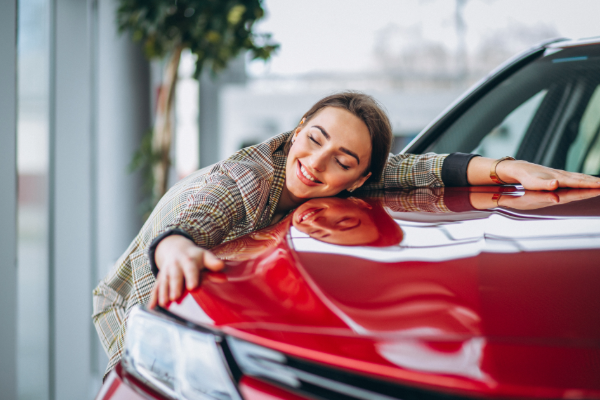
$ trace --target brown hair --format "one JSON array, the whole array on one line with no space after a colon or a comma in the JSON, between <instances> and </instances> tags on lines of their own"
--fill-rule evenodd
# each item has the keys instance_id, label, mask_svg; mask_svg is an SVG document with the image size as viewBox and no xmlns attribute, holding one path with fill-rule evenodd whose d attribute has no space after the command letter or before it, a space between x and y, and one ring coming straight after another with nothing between
<instances>
[{"instance_id":1,"label":"brown hair","mask_svg":"<svg viewBox=\"0 0 600 400\"><path fill-rule=\"evenodd\" d=\"M371 152L370 163L363 174L367 175L370 171L372 174L368 181L379 181L388 157L390 151L392 138L392 129L387 115L380 104L372 97L363 93L352 91L346 91L328 96L320 100L309 109L303 116L306 123L321 110L327 107L335 107L347 110L362 120L368 128L371 138L372 150ZM284 151L287 156L294 136L291 134L284 146Z\"/></svg>"}]
</instances>

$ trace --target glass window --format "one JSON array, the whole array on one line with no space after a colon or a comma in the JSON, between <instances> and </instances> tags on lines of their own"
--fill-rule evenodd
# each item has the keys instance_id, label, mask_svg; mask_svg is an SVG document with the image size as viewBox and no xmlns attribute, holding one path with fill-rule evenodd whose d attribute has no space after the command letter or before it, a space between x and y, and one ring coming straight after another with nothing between
<instances>
[{"instance_id":1,"label":"glass window","mask_svg":"<svg viewBox=\"0 0 600 400\"><path fill-rule=\"evenodd\" d=\"M546 93L546 90L542 90L511 112L500 124L485 135L479 144L473 151L475 153L485 157L496 158L500 158L506 155L515 155L530 124Z\"/></svg>"},{"instance_id":2,"label":"glass window","mask_svg":"<svg viewBox=\"0 0 600 400\"><path fill-rule=\"evenodd\" d=\"M582 118L579 124L578 135L571 145L567 154L566 168L568 171L581 172L594 175L598 175L600 171L600 86L597 86L586 108Z\"/></svg>"},{"instance_id":3,"label":"glass window","mask_svg":"<svg viewBox=\"0 0 600 400\"><path fill-rule=\"evenodd\" d=\"M485 94L469 108L462 112L448 128L441 132L437 138L426 150L439 153L470 152L493 158L499 158L507 155L555 168L597 175L600 171L600 45L583 46L549 51L543 56L519 70Z\"/></svg>"}]
</instances>

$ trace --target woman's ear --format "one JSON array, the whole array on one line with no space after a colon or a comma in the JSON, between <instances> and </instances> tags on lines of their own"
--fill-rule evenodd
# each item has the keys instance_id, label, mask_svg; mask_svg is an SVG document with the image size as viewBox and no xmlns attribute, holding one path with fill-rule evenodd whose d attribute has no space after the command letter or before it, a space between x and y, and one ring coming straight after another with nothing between
<instances>
[{"instance_id":1,"label":"woman's ear","mask_svg":"<svg viewBox=\"0 0 600 400\"><path fill-rule=\"evenodd\" d=\"M306 119L307 118L302 118L302 119L299 123L296 129L295 130L295 135L297 136L300 131L301 131L302 127L302 126L304 123Z\"/></svg>"},{"instance_id":2,"label":"woman's ear","mask_svg":"<svg viewBox=\"0 0 600 400\"><path fill-rule=\"evenodd\" d=\"M359 178L349 189L351 189L351 191L353 191L361 187L372 174L370 171L368 174Z\"/></svg>"}]
</instances>

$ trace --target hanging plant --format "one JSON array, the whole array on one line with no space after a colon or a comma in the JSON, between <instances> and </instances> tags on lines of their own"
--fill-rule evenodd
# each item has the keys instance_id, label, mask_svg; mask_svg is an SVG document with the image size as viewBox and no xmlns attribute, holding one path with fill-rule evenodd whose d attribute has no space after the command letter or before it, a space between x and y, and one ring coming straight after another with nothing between
<instances>
[{"instance_id":1,"label":"hanging plant","mask_svg":"<svg viewBox=\"0 0 600 400\"><path fill-rule=\"evenodd\" d=\"M255 22L265 15L260 0L120 0L117 12L117 21L119 32L131 32L133 40L141 42L148 59L167 59L166 67L158 96L154 125L150 135L141 146L133 160L132 167L136 169L147 169L152 188L152 206L154 206L167 190L168 173L170 166L170 152L172 140L172 111L178 77L177 73L182 51L188 48L197 58L194 77L198 79L204 68L209 68L214 76L226 68L228 62L242 52L249 51L254 59L268 60L279 45L272 42L270 34L260 34L253 32Z\"/></svg>"}]
</instances>

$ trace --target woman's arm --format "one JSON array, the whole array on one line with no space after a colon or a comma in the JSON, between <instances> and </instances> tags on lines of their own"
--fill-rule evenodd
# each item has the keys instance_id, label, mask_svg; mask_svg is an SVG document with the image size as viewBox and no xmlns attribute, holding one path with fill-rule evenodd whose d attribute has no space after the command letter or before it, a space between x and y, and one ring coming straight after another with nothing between
<instances>
[{"instance_id":1,"label":"woman's arm","mask_svg":"<svg viewBox=\"0 0 600 400\"><path fill-rule=\"evenodd\" d=\"M600 178L578 173L574 173L550 168L520 160L505 160L496 165L495 170L498 177L502 181L508 184L521 184L525 189L534 190L555 190L560 187L581 188L600 188ZM483 157L474 157L469 163L467 169L467 178L470 185L492 185L497 184L490 178L492 166L496 160Z\"/></svg>"},{"instance_id":2,"label":"woman's arm","mask_svg":"<svg viewBox=\"0 0 600 400\"><path fill-rule=\"evenodd\" d=\"M447 155L440 155L432 153L420 154L408 154L404 153L395 155L390 154L387 161L379 181L369 181L359 189L364 190L374 190L403 188L426 187L443 187L445 184L442 177L443 169Z\"/></svg>"}]
</instances>

